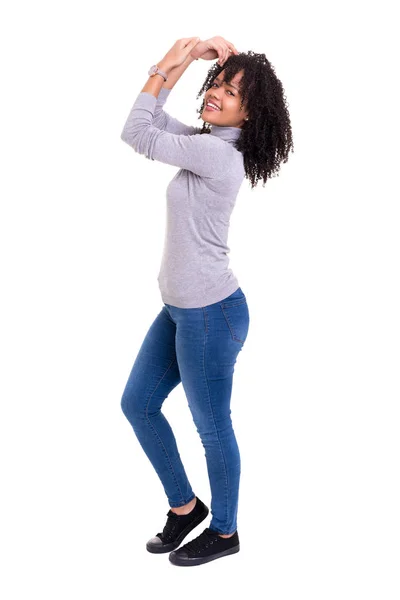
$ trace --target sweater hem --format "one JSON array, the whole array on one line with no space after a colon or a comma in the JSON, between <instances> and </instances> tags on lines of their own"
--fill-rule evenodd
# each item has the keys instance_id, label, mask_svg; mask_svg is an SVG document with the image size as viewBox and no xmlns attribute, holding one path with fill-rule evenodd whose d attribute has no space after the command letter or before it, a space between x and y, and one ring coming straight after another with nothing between
<instances>
[{"instance_id":1,"label":"sweater hem","mask_svg":"<svg viewBox=\"0 0 400 600\"><path fill-rule=\"evenodd\" d=\"M167 294L160 290L161 292L162 301L166 304L179 308L202 308L220 302L235 292L240 287L236 277L232 280L230 280L228 284L209 293L204 295L206 304L199 306L197 300L186 300Z\"/></svg>"}]
</instances>

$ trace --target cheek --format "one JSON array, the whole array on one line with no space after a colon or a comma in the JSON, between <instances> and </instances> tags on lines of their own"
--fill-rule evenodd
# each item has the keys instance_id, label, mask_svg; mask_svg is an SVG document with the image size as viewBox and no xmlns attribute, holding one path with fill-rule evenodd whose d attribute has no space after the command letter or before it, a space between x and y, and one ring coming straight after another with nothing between
<instances>
[{"instance_id":1,"label":"cheek","mask_svg":"<svg viewBox=\"0 0 400 600\"><path fill-rule=\"evenodd\" d=\"M227 108L231 111L235 112L239 111L240 103L236 98L231 97L228 99L229 98L225 98L224 104L226 108Z\"/></svg>"}]
</instances>

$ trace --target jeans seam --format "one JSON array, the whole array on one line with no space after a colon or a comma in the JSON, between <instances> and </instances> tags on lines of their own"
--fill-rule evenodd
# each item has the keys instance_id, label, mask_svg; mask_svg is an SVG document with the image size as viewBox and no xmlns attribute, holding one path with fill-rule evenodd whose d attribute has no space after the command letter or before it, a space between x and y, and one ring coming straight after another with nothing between
<instances>
[{"instance_id":1,"label":"jeans seam","mask_svg":"<svg viewBox=\"0 0 400 600\"><path fill-rule=\"evenodd\" d=\"M210 392L206 370L205 365L205 355L207 339L207 330L204 338L203 353L203 371L205 378L207 386L209 404L211 409L212 416L215 430L218 440L221 454L222 455L225 473L225 487L224 491L225 511L225 522L229 521L228 520L228 499L227 495L228 485L228 481L226 461L221 442L219 435L218 428L216 427L216 423L213 409L212 405ZM206 317L207 311L203 309Z\"/></svg>"},{"instance_id":2,"label":"jeans seam","mask_svg":"<svg viewBox=\"0 0 400 600\"><path fill-rule=\"evenodd\" d=\"M205 328L204 330L207 335L208 329L208 321L207 317L208 317L206 308L204 307L202 307L204 319L204 324Z\"/></svg>"},{"instance_id":3,"label":"jeans seam","mask_svg":"<svg viewBox=\"0 0 400 600\"><path fill-rule=\"evenodd\" d=\"M223 306L221 306L221 309L225 318L225 320L228 326L231 333L231 336L233 340L243 345L244 343L244 341L237 337L229 319L229 317L225 310Z\"/></svg>"},{"instance_id":4,"label":"jeans seam","mask_svg":"<svg viewBox=\"0 0 400 600\"><path fill-rule=\"evenodd\" d=\"M221 303L222 308L228 308L240 305L246 302L247 301L246 298L244 298L233 302L225 302Z\"/></svg>"},{"instance_id":5,"label":"jeans seam","mask_svg":"<svg viewBox=\"0 0 400 600\"><path fill-rule=\"evenodd\" d=\"M178 483L174 469L171 460L165 447L162 440L153 424L152 424L148 415L148 406L151 399L155 392L166 375L174 363L177 362L177 358L175 356L169 365L164 374L158 382L155 388L149 397L146 407L146 418L150 427L157 438L160 444L164 451L169 462L170 469L172 473L175 480L176 485L178 489L182 499L183 499L183 495Z\"/></svg>"}]
</instances>

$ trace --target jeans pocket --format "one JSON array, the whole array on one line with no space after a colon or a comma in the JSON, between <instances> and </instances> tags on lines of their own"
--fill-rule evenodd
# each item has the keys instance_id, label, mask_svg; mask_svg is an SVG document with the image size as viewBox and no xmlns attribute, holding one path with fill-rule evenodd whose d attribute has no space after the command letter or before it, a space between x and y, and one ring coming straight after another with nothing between
<instances>
[{"instance_id":1,"label":"jeans pocket","mask_svg":"<svg viewBox=\"0 0 400 600\"><path fill-rule=\"evenodd\" d=\"M238 302L238 301L242 302L246 300L245 294L244 293L240 287L238 289L229 296L223 299L221 302L224 305L229 303L230 304L233 302Z\"/></svg>"},{"instance_id":2,"label":"jeans pocket","mask_svg":"<svg viewBox=\"0 0 400 600\"><path fill-rule=\"evenodd\" d=\"M247 302L245 296L241 299L233 300L221 303L221 309L233 340L243 345L247 337L249 326L249 312Z\"/></svg>"}]
</instances>

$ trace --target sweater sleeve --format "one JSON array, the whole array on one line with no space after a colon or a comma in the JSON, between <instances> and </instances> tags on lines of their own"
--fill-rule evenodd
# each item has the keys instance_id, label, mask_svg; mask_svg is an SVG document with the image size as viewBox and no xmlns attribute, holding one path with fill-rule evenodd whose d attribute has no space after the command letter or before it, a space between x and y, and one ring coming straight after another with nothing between
<instances>
[{"instance_id":1,"label":"sweater sleeve","mask_svg":"<svg viewBox=\"0 0 400 600\"><path fill-rule=\"evenodd\" d=\"M201 127L190 126L185 124L173 117L163 110L163 106L167 100L171 90L167 88L161 88L156 103L152 125L162 130L172 133L177 134L192 135L201 131Z\"/></svg>"},{"instance_id":2,"label":"sweater sleeve","mask_svg":"<svg viewBox=\"0 0 400 600\"><path fill-rule=\"evenodd\" d=\"M131 110L120 137L137 152L144 155L149 159L158 161L188 170L200 176L217 179L224 177L232 161L229 144L221 143L220 139L209 134L198 134L190 135L170 133L159 129L152 124L157 98L148 92L140 92Z\"/></svg>"}]
</instances>

